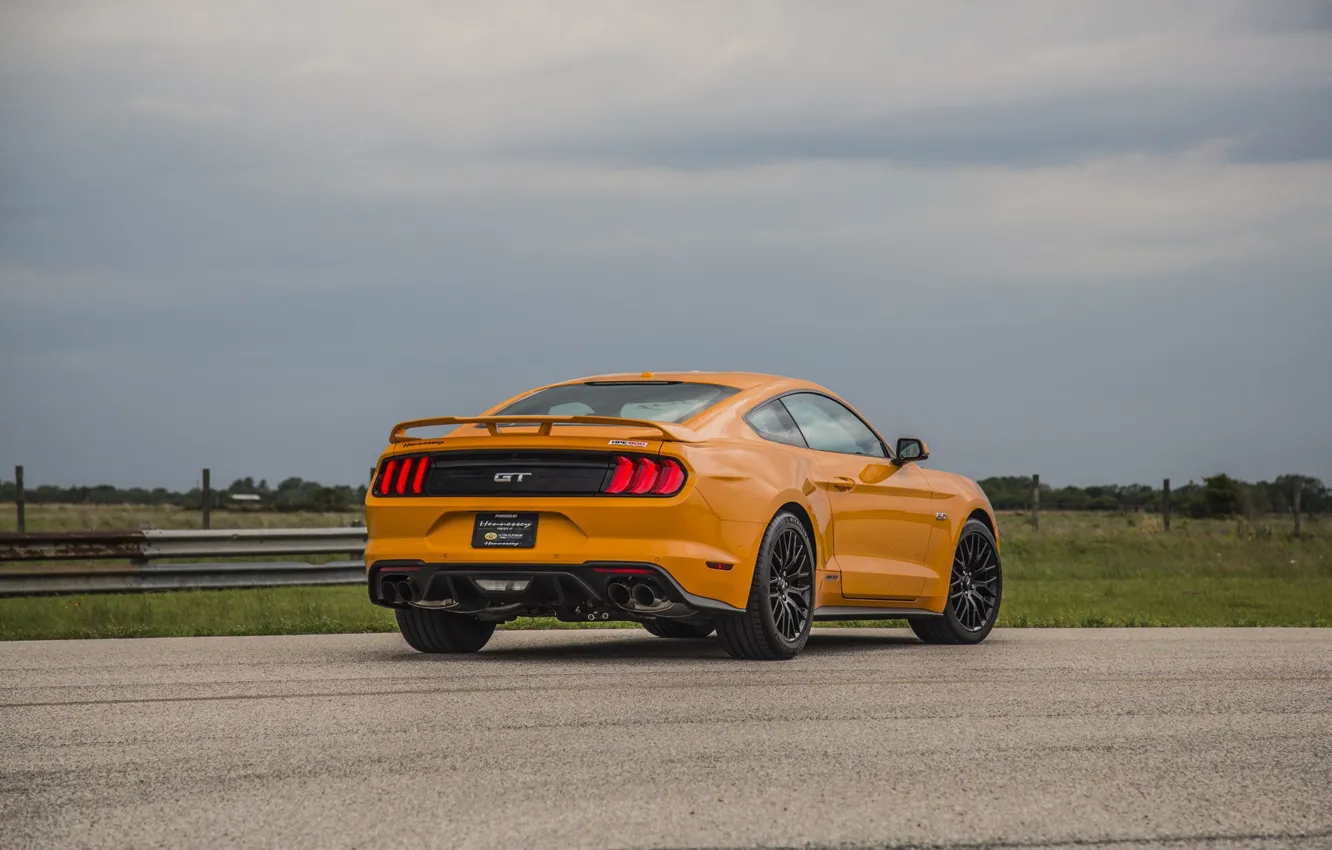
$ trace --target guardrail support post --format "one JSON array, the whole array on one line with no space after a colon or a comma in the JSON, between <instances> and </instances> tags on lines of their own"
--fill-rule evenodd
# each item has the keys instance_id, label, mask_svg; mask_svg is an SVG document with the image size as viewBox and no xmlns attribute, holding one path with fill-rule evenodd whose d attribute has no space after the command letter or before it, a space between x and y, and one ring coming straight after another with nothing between
<instances>
[{"instance_id":1,"label":"guardrail support post","mask_svg":"<svg viewBox=\"0 0 1332 850\"><path fill-rule=\"evenodd\" d=\"M15 470L16 502L16 528L19 533L24 533L26 529L25 504L24 469L22 465L16 465Z\"/></svg>"},{"instance_id":2,"label":"guardrail support post","mask_svg":"<svg viewBox=\"0 0 1332 850\"><path fill-rule=\"evenodd\" d=\"M1163 483L1162 510L1163 524L1164 531L1170 531L1171 523L1171 486L1169 478L1164 478Z\"/></svg>"},{"instance_id":3,"label":"guardrail support post","mask_svg":"<svg viewBox=\"0 0 1332 850\"><path fill-rule=\"evenodd\" d=\"M1039 530L1040 485L1040 479L1039 474L1033 475L1032 494L1032 511L1031 516L1032 526L1034 530Z\"/></svg>"},{"instance_id":4,"label":"guardrail support post","mask_svg":"<svg viewBox=\"0 0 1332 850\"><path fill-rule=\"evenodd\" d=\"M210 469L204 468L202 471L202 480L201 484L202 498L202 529L210 529L211 525L211 498Z\"/></svg>"}]
</instances>

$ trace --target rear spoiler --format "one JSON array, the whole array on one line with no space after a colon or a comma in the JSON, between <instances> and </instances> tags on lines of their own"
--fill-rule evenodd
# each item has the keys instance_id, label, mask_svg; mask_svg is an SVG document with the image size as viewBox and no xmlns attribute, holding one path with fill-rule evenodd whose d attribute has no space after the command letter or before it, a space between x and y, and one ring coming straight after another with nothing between
<instances>
[{"instance_id":1,"label":"rear spoiler","mask_svg":"<svg viewBox=\"0 0 1332 850\"><path fill-rule=\"evenodd\" d=\"M509 415L505 416L439 417L407 421L394 425L389 439L390 443L405 443L425 439L405 436L408 430L425 427L475 424L484 425L491 436L498 436L502 425L538 425L537 432L505 434L514 437L549 436L555 425L592 425L646 428L658 431L666 441L691 443L704 442L702 438L691 430L678 425L647 420L595 415Z\"/></svg>"}]
</instances>

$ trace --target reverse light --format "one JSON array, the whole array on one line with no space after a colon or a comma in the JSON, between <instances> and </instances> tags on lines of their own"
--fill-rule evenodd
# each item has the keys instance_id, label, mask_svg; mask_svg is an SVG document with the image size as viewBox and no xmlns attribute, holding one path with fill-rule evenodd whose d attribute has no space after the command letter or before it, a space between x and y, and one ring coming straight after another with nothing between
<instances>
[{"instance_id":1,"label":"reverse light","mask_svg":"<svg viewBox=\"0 0 1332 850\"><path fill-rule=\"evenodd\" d=\"M493 592L520 592L525 590L530 584L530 579L475 579L475 583L483 590Z\"/></svg>"}]
</instances>

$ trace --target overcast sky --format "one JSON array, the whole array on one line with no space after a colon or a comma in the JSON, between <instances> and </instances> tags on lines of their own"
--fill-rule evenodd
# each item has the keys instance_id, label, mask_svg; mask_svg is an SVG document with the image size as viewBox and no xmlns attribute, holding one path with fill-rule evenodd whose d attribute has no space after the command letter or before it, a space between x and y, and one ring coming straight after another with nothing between
<instances>
[{"instance_id":1,"label":"overcast sky","mask_svg":"<svg viewBox=\"0 0 1332 850\"><path fill-rule=\"evenodd\" d=\"M938 466L974 476L1039 473L1051 483L1184 481L1222 470L1250 479L1295 472L1332 477L1332 2L735 3L216 3L5 0L0 6L0 478L23 462L30 483L192 486L204 465L224 484L239 476L361 483L395 420L474 412L532 385L605 371L742 368L812 378L851 399L885 434L925 436Z\"/></svg>"}]
</instances>

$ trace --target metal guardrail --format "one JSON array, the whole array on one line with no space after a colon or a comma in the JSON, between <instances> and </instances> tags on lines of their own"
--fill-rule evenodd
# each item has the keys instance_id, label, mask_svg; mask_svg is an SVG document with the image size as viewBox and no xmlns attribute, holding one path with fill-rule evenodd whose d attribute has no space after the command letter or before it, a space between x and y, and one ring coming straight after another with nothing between
<instances>
[{"instance_id":1,"label":"metal guardrail","mask_svg":"<svg viewBox=\"0 0 1332 850\"><path fill-rule=\"evenodd\" d=\"M302 529L189 530L183 531L149 530L134 532L0 533L0 564L23 564L16 567L0 566L0 596L165 590L354 584L365 582L364 563L359 560L343 560L326 563L284 562L151 563L163 558L264 558L276 556L346 554L355 559L364 550L367 531L363 528L316 528ZM38 564L22 562L45 561L98 561L128 560L129 564Z\"/></svg>"}]
</instances>

